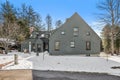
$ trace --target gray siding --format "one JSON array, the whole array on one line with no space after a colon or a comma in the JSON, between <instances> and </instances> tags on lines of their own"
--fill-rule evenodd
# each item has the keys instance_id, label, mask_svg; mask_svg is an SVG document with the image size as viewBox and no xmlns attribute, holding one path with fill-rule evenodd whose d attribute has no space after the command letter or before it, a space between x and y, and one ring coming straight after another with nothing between
<instances>
[{"instance_id":1,"label":"gray siding","mask_svg":"<svg viewBox=\"0 0 120 80\"><path fill-rule=\"evenodd\" d=\"M67 54L84 54L95 53L99 53L100 51L100 42L101 40L95 32L87 25L77 13L74 14L74 15L65 22L65 24L64 24L53 33L50 38L49 46L49 50L50 54L60 54L58 55ZM74 27L78 27L79 29L79 34L78 36L74 36L73 33L73 29ZM56 41L60 41L60 49L59 51L55 51L55 43ZM86 41L90 41L91 43L91 50L86 50ZM70 46L70 42L73 41L75 42L75 48L71 48ZM63 31L66 33L63 35L61 35L62 30ZM90 36L85 35L87 34L85 33L90 32Z\"/></svg>"},{"instance_id":2,"label":"gray siding","mask_svg":"<svg viewBox=\"0 0 120 80\"><path fill-rule=\"evenodd\" d=\"M29 49L29 42L31 42L31 50L33 51L32 47L34 47L32 45L34 42L35 46L35 53L37 50L37 44L40 44L41 46L41 53L43 50L43 43L41 39L29 39L25 41L21 44L21 50L23 53L24 49L30 50Z\"/></svg>"}]
</instances>

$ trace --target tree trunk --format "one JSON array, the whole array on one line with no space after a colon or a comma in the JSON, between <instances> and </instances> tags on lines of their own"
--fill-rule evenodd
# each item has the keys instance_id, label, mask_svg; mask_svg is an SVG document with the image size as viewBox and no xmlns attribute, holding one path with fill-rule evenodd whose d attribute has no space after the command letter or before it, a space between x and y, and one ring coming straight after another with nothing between
<instances>
[{"instance_id":1,"label":"tree trunk","mask_svg":"<svg viewBox=\"0 0 120 80\"><path fill-rule=\"evenodd\" d=\"M8 54L8 43L5 43L5 54Z\"/></svg>"},{"instance_id":2,"label":"tree trunk","mask_svg":"<svg viewBox=\"0 0 120 80\"><path fill-rule=\"evenodd\" d=\"M114 53L114 36L112 32L111 39L111 44L112 56Z\"/></svg>"},{"instance_id":3,"label":"tree trunk","mask_svg":"<svg viewBox=\"0 0 120 80\"><path fill-rule=\"evenodd\" d=\"M6 46L5 50L5 54L8 54L8 48Z\"/></svg>"}]
</instances>

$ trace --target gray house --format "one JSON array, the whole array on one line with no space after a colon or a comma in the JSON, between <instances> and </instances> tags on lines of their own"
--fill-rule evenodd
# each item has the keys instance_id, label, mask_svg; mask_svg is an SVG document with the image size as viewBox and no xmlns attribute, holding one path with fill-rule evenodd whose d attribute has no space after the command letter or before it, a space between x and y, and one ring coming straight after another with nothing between
<instances>
[{"instance_id":1,"label":"gray house","mask_svg":"<svg viewBox=\"0 0 120 80\"><path fill-rule=\"evenodd\" d=\"M30 38L32 39L29 39L23 42L21 46L21 51L24 52L24 51L26 52L30 52L28 51L32 52L38 52L36 51L41 52L43 51L43 46L42 48L43 44L43 43L41 39L36 39ZM28 50L26 51L24 50Z\"/></svg>"},{"instance_id":2,"label":"gray house","mask_svg":"<svg viewBox=\"0 0 120 80\"><path fill-rule=\"evenodd\" d=\"M100 46L101 40L100 38L82 18L76 13L72 16L73 17L68 18L64 24L53 32L49 39L49 53L52 55L62 55L77 54L82 54L89 55L95 53L100 53Z\"/></svg>"},{"instance_id":3,"label":"gray house","mask_svg":"<svg viewBox=\"0 0 120 80\"><path fill-rule=\"evenodd\" d=\"M29 39L28 39L21 43L21 50L22 52L26 50L28 51L26 52L39 52L48 51L49 45L48 47L49 43L49 38L48 40L49 35L47 31L33 31Z\"/></svg>"}]
</instances>

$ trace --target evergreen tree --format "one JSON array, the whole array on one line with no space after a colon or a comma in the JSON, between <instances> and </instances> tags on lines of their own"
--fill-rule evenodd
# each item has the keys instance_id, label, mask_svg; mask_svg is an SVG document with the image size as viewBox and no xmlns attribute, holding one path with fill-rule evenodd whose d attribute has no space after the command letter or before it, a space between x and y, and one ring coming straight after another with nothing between
<instances>
[{"instance_id":1,"label":"evergreen tree","mask_svg":"<svg viewBox=\"0 0 120 80\"><path fill-rule=\"evenodd\" d=\"M6 3L1 4L0 14L1 16L1 20L0 21L3 21L0 23L3 23L3 25L0 30L1 35L0 36L2 39L3 37L5 41L3 41L5 49L5 53L7 54L8 50L8 42L10 42L10 40L16 40L17 32L18 34L19 27L16 22L17 18L16 17L16 10L12 4L11 5L9 1L4 2Z\"/></svg>"},{"instance_id":2,"label":"evergreen tree","mask_svg":"<svg viewBox=\"0 0 120 80\"><path fill-rule=\"evenodd\" d=\"M49 33L51 31L52 27L52 19L50 15L48 14L46 17L47 30Z\"/></svg>"},{"instance_id":3,"label":"evergreen tree","mask_svg":"<svg viewBox=\"0 0 120 80\"><path fill-rule=\"evenodd\" d=\"M56 21L56 25L55 23L57 29L59 27L62 25L62 21L60 20Z\"/></svg>"},{"instance_id":4,"label":"evergreen tree","mask_svg":"<svg viewBox=\"0 0 120 80\"><path fill-rule=\"evenodd\" d=\"M110 33L111 39L111 49L113 54L115 50L114 40L114 36L116 35L114 32L114 27L117 25L119 25L120 19L120 0L102 0L97 6L100 11L101 9L101 13L99 15L100 21L104 22L106 25L106 23L111 25L111 33L110 31L111 35Z\"/></svg>"}]
</instances>

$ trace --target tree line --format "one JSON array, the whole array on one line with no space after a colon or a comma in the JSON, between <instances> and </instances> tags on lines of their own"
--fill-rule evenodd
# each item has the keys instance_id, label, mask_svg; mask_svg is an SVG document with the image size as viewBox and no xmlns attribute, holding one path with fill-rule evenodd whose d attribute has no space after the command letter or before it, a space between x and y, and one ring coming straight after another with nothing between
<instances>
[{"instance_id":1,"label":"tree line","mask_svg":"<svg viewBox=\"0 0 120 80\"><path fill-rule=\"evenodd\" d=\"M98 16L101 23L105 24L105 25L102 31L102 38L104 50L105 52L113 54L115 53L119 53L120 49L120 0L100 0L102 1L98 3L97 6L97 7L100 11L99 15Z\"/></svg>"},{"instance_id":2,"label":"tree line","mask_svg":"<svg viewBox=\"0 0 120 80\"><path fill-rule=\"evenodd\" d=\"M6 39L6 42L10 42L10 40L14 40L16 42L20 43L28 38L29 38L30 35L29 28L32 27L36 28L34 29L39 31L44 30L47 28L47 31L51 31L53 27L52 17L48 14L46 17L45 22L47 23L43 23L41 16L35 11L31 5L22 4L21 7L17 8L7 0L4 3L0 4L0 38ZM100 11L99 15L98 15L100 23L106 24L105 25L102 31L102 40L104 51L108 53L112 53L118 52L119 54L120 48L120 0L101 0L97 5L97 7ZM57 20L55 24L56 28L60 27L62 23L62 21L61 20ZM8 44L6 44L5 42L3 43L6 49L6 54L7 52ZM1 43L0 45L2 45Z\"/></svg>"},{"instance_id":3,"label":"tree line","mask_svg":"<svg viewBox=\"0 0 120 80\"><path fill-rule=\"evenodd\" d=\"M52 18L49 14L47 15L45 20L46 22L47 23L43 23L41 16L35 11L31 5L22 4L21 7L18 8L16 7L7 0L5 0L7 1L1 4L0 5L0 38L4 39L6 40L1 43L0 44L0 45L4 45L6 53L7 53L8 48L9 44L6 42L10 42L11 40L15 40L13 41L19 44L23 41L29 38L30 34L29 28L32 27L34 27L36 31L40 31L45 30L46 26L48 31L50 31L51 30L53 26L52 25ZM61 20L57 20L55 25L57 26L55 27L59 27L62 23L62 21Z\"/></svg>"}]
</instances>

